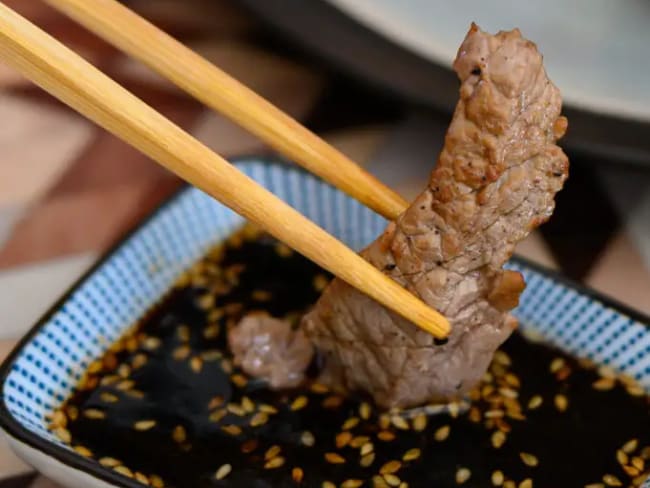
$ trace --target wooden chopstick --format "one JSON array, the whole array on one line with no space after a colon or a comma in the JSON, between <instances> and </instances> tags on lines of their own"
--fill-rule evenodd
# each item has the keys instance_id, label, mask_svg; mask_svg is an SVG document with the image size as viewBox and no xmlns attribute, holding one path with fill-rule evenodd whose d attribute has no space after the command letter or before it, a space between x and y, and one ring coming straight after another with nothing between
<instances>
[{"instance_id":1,"label":"wooden chopstick","mask_svg":"<svg viewBox=\"0 0 650 488\"><path fill-rule=\"evenodd\" d=\"M263 98L173 38L115 0L44 0L49 4L72 18L113 45L142 62L208 106L228 117L257 136L279 152L389 219L393 220L405 210L407 203L402 197L368 173L340 152Z\"/></svg>"},{"instance_id":2,"label":"wooden chopstick","mask_svg":"<svg viewBox=\"0 0 650 488\"><path fill-rule=\"evenodd\" d=\"M339 241L231 165L226 161L66 47L0 2L0 57L31 80L90 119L146 154L165 167L204 191L321 266L438 338L447 337L451 326L444 317L375 268Z\"/></svg>"}]
</instances>

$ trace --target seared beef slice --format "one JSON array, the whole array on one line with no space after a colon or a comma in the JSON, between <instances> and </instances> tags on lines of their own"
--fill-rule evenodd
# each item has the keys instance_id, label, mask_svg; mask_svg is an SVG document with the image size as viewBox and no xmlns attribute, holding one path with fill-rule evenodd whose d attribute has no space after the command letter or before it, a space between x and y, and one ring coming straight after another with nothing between
<instances>
[{"instance_id":1,"label":"seared beef slice","mask_svg":"<svg viewBox=\"0 0 650 488\"><path fill-rule=\"evenodd\" d=\"M554 208L554 196L561 188L568 174L568 158L555 143L564 134L568 122L561 115L561 98L558 90L547 77L535 44L523 38L518 30L489 35L473 24L453 65L461 81L459 101L428 187L395 222L390 223L382 235L361 253L363 257L447 317L453 329L447 343L437 346L433 337L340 280L333 280L302 324L325 362L321 380L332 385L370 393L381 407L404 407L456 397L468 391L483 375L495 350L511 334L517 323L507 312L516 306L525 284L521 274L501 269L519 240L550 217Z\"/></svg>"}]
</instances>

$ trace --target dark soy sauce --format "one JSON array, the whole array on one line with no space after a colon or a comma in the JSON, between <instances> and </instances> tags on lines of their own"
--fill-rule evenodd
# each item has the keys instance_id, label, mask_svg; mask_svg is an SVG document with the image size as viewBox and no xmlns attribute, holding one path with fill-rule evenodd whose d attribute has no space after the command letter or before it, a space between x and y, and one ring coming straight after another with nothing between
<instances>
[{"instance_id":1,"label":"dark soy sauce","mask_svg":"<svg viewBox=\"0 0 650 488\"><path fill-rule=\"evenodd\" d=\"M505 487L582 487L591 483L639 484L650 460L649 398L629 381L609 378L609 371L600 371L545 345L528 341L516 333L509 339L495 359L485 381L472 393L472 407L453 416L448 413L424 417L407 411L382 414L359 398L343 398L316 385L290 392L271 392L262 382L246 377L232 365L226 343L227 330L245 313L256 310L295 320L316 300L328 277L317 266L272 240L249 231L234 236L227 245L200 262L140 324L91 367L63 408L74 447L110 468L155 486L186 487L234 486L239 487L317 487L394 486L427 487L489 487L503 479Z\"/></svg>"}]
</instances>

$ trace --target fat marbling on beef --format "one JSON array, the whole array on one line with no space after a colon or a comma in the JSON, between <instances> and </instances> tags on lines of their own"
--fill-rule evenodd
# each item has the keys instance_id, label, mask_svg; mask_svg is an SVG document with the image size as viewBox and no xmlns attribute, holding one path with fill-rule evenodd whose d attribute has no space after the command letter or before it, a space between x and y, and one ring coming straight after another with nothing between
<instances>
[{"instance_id":1,"label":"fat marbling on beef","mask_svg":"<svg viewBox=\"0 0 650 488\"><path fill-rule=\"evenodd\" d=\"M333 281L301 324L325 362L321 380L331 385L370 393L381 407L406 407L458 396L466 392L481 378L497 348L514 330L517 321L507 312L516 306L525 281L519 273L502 269L518 241L550 217L554 207L554 196L561 188L568 174L568 159L556 143L566 130L567 122L561 115L561 96L547 76L535 44L523 38L517 29L490 36L473 24L460 48L453 66L461 81L459 101L445 139L445 144L427 187L397 220L389 224L382 235L361 253L364 258L446 316L453 328L446 344L437 344L433 337L340 280Z\"/></svg>"}]
</instances>

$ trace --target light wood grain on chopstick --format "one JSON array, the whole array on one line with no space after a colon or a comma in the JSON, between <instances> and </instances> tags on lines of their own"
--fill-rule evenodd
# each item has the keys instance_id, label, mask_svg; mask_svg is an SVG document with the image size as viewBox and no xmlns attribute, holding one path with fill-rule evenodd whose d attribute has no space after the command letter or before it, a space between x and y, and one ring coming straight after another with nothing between
<instances>
[{"instance_id":1,"label":"light wood grain on chopstick","mask_svg":"<svg viewBox=\"0 0 650 488\"><path fill-rule=\"evenodd\" d=\"M46 0L47 3L65 13L107 41L145 64L189 93L208 106L222 113L260 138L281 153L389 219L394 220L407 207L407 202L395 192L368 173L340 152L273 105L185 46L115 0Z\"/></svg>"},{"instance_id":2,"label":"light wood grain on chopstick","mask_svg":"<svg viewBox=\"0 0 650 488\"><path fill-rule=\"evenodd\" d=\"M100 125L140 150L164 166L250 220L321 266L437 337L445 337L449 332L449 324L445 318L364 260L339 241L242 173L181 129L50 36L7 7L0 3L0 57L44 89Z\"/></svg>"}]
</instances>

